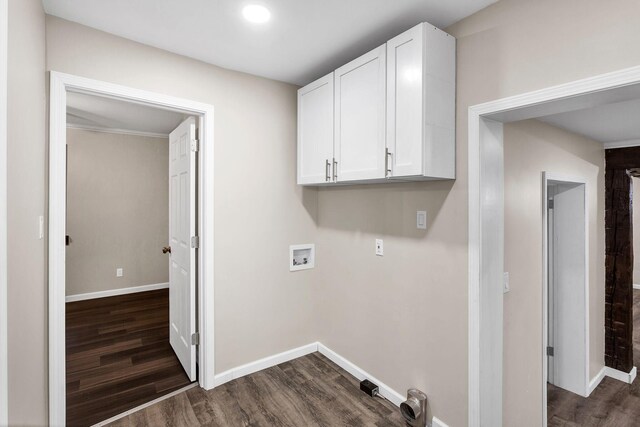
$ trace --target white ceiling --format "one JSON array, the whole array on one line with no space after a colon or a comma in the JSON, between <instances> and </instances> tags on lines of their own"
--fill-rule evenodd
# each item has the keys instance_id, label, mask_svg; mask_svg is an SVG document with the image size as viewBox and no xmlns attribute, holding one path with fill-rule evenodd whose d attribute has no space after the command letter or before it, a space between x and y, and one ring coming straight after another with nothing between
<instances>
[{"instance_id":1,"label":"white ceiling","mask_svg":"<svg viewBox=\"0 0 640 427\"><path fill-rule=\"evenodd\" d=\"M67 122L70 126L106 130L114 130L163 135L167 135L181 123L186 118L183 114L114 99L69 92L67 96Z\"/></svg>"},{"instance_id":2,"label":"white ceiling","mask_svg":"<svg viewBox=\"0 0 640 427\"><path fill-rule=\"evenodd\" d=\"M590 108L562 113L540 118L539 120L569 131L579 134L600 142L607 143L622 142L640 140L640 99L633 99L622 102L607 104Z\"/></svg>"},{"instance_id":3,"label":"white ceiling","mask_svg":"<svg viewBox=\"0 0 640 427\"><path fill-rule=\"evenodd\" d=\"M227 68L286 82L304 85L340 66L420 22L426 21L442 29L498 0L179 0L42 0L47 13L149 45ZM269 23L257 25L246 22L241 13L242 7L249 3L263 4L271 10L272 18Z\"/></svg>"}]
</instances>

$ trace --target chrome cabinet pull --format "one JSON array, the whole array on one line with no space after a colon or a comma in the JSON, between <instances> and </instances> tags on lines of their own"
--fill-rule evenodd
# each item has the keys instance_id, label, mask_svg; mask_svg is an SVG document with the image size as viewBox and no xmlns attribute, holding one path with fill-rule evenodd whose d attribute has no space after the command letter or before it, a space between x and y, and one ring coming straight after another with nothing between
<instances>
[{"instance_id":1,"label":"chrome cabinet pull","mask_svg":"<svg viewBox=\"0 0 640 427\"><path fill-rule=\"evenodd\" d=\"M325 169L325 181L328 182L330 181L330 173L329 169L330 167L330 163L328 159L326 160Z\"/></svg>"},{"instance_id":2,"label":"chrome cabinet pull","mask_svg":"<svg viewBox=\"0 0 640 427\"><path fill-rule=\"evenodd\" d=\"M388 148L385 148L385 177L391 176L392 171L391 167L390 156L392 156L392 153L390 153Z\"/></svg>"},{"instance_id":3,"label":"chrome cabinet pull","mask_svg":"<svg viewBox=\"0 0 640 427\"><path fill-rule=\"evenodd\" d=\"M338 178L337 170L338 162L333 157L333 181L336 182L337 182L337 176Z\"/></svg>"}]
</instances>

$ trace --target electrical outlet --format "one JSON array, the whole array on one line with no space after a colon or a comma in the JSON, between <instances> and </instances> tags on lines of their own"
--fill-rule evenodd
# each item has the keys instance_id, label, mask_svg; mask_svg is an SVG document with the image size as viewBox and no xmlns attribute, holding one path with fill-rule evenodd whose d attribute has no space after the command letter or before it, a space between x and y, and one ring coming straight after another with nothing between
<instances>
[{"instance_id":1,"label":"electrical outlet","mask_svg":"<svg viewBox=\"0 0 640 427\"><path fill-rule=\"evenodd\" d=\"M123 268L117 268L116 273L116 277L123 277Z\"/></svg>"},{"instance_id":2,"label":"electrical outlet","mask_svg":"<svg viewBox=\"0 0 640 427\"><path fill-rule=\"evenodd\" d=\"M381 239L376 239L376 245L375 254L378 256L382 256L384 255L383 240Z\"/></svg>"},{"instance_id":3,"label":"electrical outlet","mask_svg":"<svg viewBox=\"0 0 640 427\"><path fill-rule=\"evenodd\" d=\"M504 272L503 275L503 293L507 293L510 292L510 279L509 272Z\"/></svg>"}]
</instances>

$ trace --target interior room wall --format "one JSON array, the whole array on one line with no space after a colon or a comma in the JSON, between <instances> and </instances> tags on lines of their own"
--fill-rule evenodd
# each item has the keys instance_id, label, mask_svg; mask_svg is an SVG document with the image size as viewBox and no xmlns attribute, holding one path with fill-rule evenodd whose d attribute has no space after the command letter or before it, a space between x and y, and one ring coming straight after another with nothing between
<instances>
[{"instance_id":1,"label":"interior room wall","mask_svg":"<svg viewBox=\"0 0 640 427\"><path fill-rule=\"evenodd\" d=\"M169 221L169 142L167 138L100 132L67 128L67 233L71 239L66 258L66 295L74 295L148 285L167 283L169 279L169 257L161 252L162 247L168 245ZM116 268L123 268L123 277L116 277Z\"/></svg>"},{"instance_id":2,"label":"interior room wall","mask_svg":"<svg viewBox=\"0 0 640 427\"><path fill-rule=\"evenodd\" d=\"M528 425L537 418L541 426L541 406L535 404L542 394L543 359L542 328L543 233L542 228L542 188L541 173L545 171L553 174L586 179L586 187L588 219L589 329L590 381L604 368L604 313L605 309L604 232L604 146L600 143L535 120L506 124L504 129L505 199L505 269L510 275L510 291L504 295L504 390L504 408L519 408L519 411L505 411L504 426Z\"/></svg>"},{"instance_id":3,"label":"interior room wall","mask_svg":"<svg viewBox=\"0 0 640 427\"><path fill-rule=\"evenodd\" d=\"M288 268L289 244L312 242L315 236L316 192L296 186L295 150L296 144L296 86L227 70L121 38L74 23L47 16L47 69L203 102L213 105L215 109L214 173L215 247L215 373L316 341L313 326L312 278L316 270L291 273Z\"/></svg>"},{"instance_id":4,"label":"interior room wall","mask_svg":"<svg viewBox=\"0 0 640 427\"><path fill-rule=\"evenodd\" d=\"M9 0L8 19L9 26L8 43L8 150L7 154L8 174L8 283L7 298L9 411L8 416L9 425L23 425L28 426L45 425L47 417L47 335L45 318L47 311L45 240L39 237L39 216L45 214L46 133L45 72L45 15L40 0Z\"/></svg>"},{"instance_id":5,"label":"interior room wall","mask_svg":"<svg viewBox=\"0 0 640 427\"><path fill-rule=\"evenodd\" d=\"M633 284L640 286L640 178L634 177L632 179L632 190L633 192L632 207L633 243L634 260L633 273Z\"/></svg>"}]
</instances>

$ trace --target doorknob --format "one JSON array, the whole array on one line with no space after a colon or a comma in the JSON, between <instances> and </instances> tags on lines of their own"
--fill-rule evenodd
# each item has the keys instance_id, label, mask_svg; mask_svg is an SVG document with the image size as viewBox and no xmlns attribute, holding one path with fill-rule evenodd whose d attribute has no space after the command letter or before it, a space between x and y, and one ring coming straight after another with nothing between
<instances>
[{"instance_id":1,"label":"doorknob","mask_svg":"<svg viewBox=\"0 0 640 427\"><path fill-rule=\"evenodd\" d=\"M163 254L170 253L171 253L171 247L169 246L165 247L162 248L162 252Z\"/></svg>"}]
</instances>

